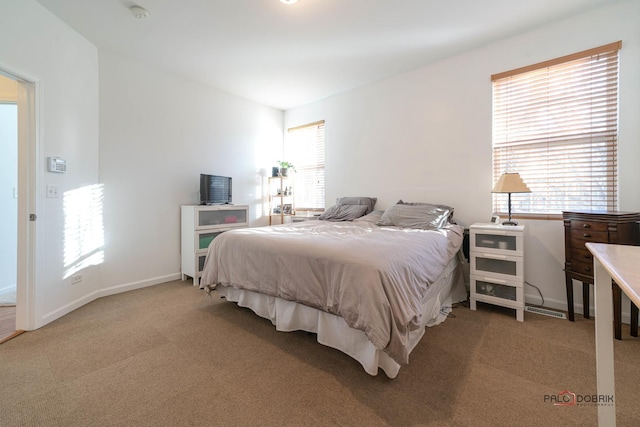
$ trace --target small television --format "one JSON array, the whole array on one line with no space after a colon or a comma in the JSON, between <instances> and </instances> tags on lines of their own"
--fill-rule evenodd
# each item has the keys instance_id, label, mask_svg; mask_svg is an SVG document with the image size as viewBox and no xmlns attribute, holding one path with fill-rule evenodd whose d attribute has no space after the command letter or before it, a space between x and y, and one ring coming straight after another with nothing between
<instances>
[{"instance_id":1,"label":"small television","mask_svg":"<svg viewBox=\"0 0 640 427\"><path fill-rule=\"evenodd\" d=\"M203 205L226 204L231 204L232 200L232 178L223 176L203 174L200 174L200 204Z\"/></svg>"}]
</instances>

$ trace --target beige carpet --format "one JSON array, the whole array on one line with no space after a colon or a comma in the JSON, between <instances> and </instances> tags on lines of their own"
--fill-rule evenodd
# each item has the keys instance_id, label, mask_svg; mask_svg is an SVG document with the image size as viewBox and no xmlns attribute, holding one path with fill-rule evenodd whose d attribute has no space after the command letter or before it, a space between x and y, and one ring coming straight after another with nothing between
<instances>
[{"instance_id":1,"label":"beige carpet","mask_svg":"<svg viewBox=\"0 0 640 427\"><path fill-rule=\"evenodd\" d=\"M595 405L555 406L544 398L568 390L579 395L596 395L594 336L594 321L579 318L573 323L526 312L524 324L517 322L511 312L483 304L476 313L460 306L444 324L429 329L396 380L369 376L354 360L339 352L316 343L314 334L276 332L270 322L221 299L210 300L188 282L175 281L98 300L34 332L28 332L0 345L0 424L5 426L378 426L595 426L598 414ZM629 337L626 326L623 341L615 342L618 422L620 426L640 426L638 357L640 340Z\"/></svg>"}]
</instances>

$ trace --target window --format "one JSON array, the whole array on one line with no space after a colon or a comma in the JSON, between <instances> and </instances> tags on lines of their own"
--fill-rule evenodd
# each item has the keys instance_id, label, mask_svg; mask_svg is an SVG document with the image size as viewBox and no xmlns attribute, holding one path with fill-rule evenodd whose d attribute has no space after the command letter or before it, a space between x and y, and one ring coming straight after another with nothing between
<instances>
[{"instance_id":1,"label":"window","mask_svg":"<svg viewBox=\"0 0 640 427\"><path fill-rule=\"evenodd\" d=\"M621 47L621 41L608 45L542 63L492 76L493 86L493 179L495 183L504 172L518 172L532 192L512 195L513 211L534 218L557 218L563 210L617 210L617 139L618 69L618 51ZM507 212L507 194L494 194L493 207L495 213Z\"/></svg>"},{"instance_id":2,"label":"window","mask_svg":"<svg viewBox=\"0 0 640 427\"><path fill-rule=\"evenodd\" d=\"M323 210L325 206L325 133L324 121L320 121L288 129L288 136L286 140L285 150L286 158L295 166L296 172L295 178L294 201L296 210Z\"/></svg>"}]
</instances>

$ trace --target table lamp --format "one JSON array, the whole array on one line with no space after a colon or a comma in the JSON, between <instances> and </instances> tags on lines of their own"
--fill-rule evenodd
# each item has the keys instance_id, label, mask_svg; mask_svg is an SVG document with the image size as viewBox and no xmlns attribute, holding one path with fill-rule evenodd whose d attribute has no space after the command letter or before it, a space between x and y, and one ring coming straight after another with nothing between
<instances>
[{"instance_id":1,"label":"table lamp","mask_svg":"<svg viewBox=\"0 0 640 427\"><path fill-rule=\"evenodd\" d=\"M501 223L504 225L509 225L513 226L517 225L517 222L511 220L511 193L530 193L531 191L523 181L519 174L520 173L504 173L499 179L492 189L492 193L508 193L508 221Z\"/></svg>"}]
</instances>

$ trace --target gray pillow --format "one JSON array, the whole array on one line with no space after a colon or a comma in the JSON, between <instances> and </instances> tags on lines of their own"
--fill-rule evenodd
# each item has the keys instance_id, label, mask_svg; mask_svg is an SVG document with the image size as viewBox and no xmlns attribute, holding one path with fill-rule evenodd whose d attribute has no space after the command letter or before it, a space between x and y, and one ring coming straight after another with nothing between
<instances>
[{"instance_id":1,"label":"gray pillow","mask_svg":"<svg viewBox=\"0 0 640 427\"><path fill-rule=\"evenodd\" d=\"M357 221L361 221L368 222L372 224L376 225L379 220L384 212L383 210L375 210L363 216L356 219Z\"/></svg>"},{"instance_id":2,"label":"gray pillow","mask_svg":"<svg viewBox=\"0 0 640 427\"><path fill-rule=\"evenodd\" d=\"M397 204L402 204L416 206L431 206L444 209L450 211L449 219L451 220L453 217L454 212L454 208L446 205L440 204L436 204L420 202L404 202L402 199L397 202Z\"/></svg>"},{"instance_id":3,"label":"gray pillow","mask_svg":"<svg viewBox=\"0 0 640 427\"><path fill-rule=\"evenodd\" d=\"M341 198L337 198L336 203L337 206L344 205L366 205L367 209L366 214L367 214L373 211L377 200L377 198L367 197L343 197Z\"/></svg>"},{"instance_id":4,"label":"gray pillow","mask_svg":"<svg viewBox=\"0 0 640 427\"><path fill-rule=\"evenodd\" d=\"M449 209L429 204L409 204L404 203L394 205L386 210L376 225L387 226L395 226L408 228L425 229L438 229L446 224L451 213Z\"/></svg>"},{"instance_id":5,"label":"gray pillow","mask_svg":"<svg viewBox=\"0 0 640 427\"><path fill-rule=\"evenodd\" d=\"M364 215L367 209L367 205L334 205L326 210L319 216L319 220L334 221L351 221Z\"/></svg>"}]
</instances>

